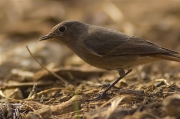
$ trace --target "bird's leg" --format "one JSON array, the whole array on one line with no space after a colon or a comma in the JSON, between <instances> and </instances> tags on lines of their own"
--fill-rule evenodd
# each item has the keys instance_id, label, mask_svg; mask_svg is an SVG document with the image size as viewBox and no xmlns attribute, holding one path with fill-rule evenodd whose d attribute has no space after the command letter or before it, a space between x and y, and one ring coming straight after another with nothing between
<instances>
[{"instance_id":1,"label":"bird's leg","mask_svg":"<svg viewBox=\"0 0 180 119\"><path fill-rule=\"evenodd\" d=\"M95 99L94 97L94 100L98 100L104 97L109 89L114 86L117 82L127 75L133 70L131 69L130 69L125 73L126 72L122 69L119 69L118 72L120 76L120 77L113 82L109 87L108 85L108 88L101 93L99 94L98 95Z\"/></svg>"}]
</instances>

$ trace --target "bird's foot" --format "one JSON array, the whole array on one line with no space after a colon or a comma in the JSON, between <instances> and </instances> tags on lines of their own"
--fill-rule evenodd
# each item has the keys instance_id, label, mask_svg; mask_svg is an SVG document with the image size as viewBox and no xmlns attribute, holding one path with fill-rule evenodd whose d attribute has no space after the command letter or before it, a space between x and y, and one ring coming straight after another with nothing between
<instances>
[{"instance_id":1,"label":"bird's foot","mask_svg":"<svg viewBox=\"0 0 180 119\"><path fill-rule=\"evenodd\" d=\"M107 93L106 92L102 92L98 94L97 95L93 100L94 101L96 101L106 97L107 95Z\"/></svg>"}]
</instances>

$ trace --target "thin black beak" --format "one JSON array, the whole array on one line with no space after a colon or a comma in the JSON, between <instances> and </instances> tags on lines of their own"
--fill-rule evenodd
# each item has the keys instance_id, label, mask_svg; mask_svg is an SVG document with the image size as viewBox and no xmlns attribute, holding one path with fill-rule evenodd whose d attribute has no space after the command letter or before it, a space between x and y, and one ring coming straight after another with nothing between
<instances>
[{"instance_id":1,"label":"thin black beak","mask_svg":"<svg viewBox=\"0 0 180 119\"><path fill-rule=\"evenodd\" d=\"M50 34L43 36L41 38L40 37L38 41L47 40L53 38L51 34Z\"/></svg>"}]
</instances>

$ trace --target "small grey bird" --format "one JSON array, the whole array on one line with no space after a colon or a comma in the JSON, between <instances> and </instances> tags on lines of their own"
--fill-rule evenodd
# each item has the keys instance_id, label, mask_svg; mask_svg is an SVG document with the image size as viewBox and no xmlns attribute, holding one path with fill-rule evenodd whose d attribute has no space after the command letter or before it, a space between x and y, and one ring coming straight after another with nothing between
<instances>
[{"instance_id":1,"label":"small grey bird","mask_svg":"<svg viewBox=\"0 0 180 119\"><path fill-rule=\"evenodd\" d=\"M82 59L89 64L96 67L109 70L118 70L120 77L113 82L104 92L100 93L96 99L100 99L101 97L105 96L108 90L113 86L121 79L129 73L131 72L133 67L152 62L157 61L162 59L180 62L180 55L178 52L161 47L157 45L146 40L133 36L122 33L115 30L109 29L103 27L91 25L77 21L65 21L60 23L53 28L48 35L42 37L38 40L45 40L53 38L63 43L74 52ZM129 71L125 72L125 70L126 69Z\"/></svg>"}]
</instances>

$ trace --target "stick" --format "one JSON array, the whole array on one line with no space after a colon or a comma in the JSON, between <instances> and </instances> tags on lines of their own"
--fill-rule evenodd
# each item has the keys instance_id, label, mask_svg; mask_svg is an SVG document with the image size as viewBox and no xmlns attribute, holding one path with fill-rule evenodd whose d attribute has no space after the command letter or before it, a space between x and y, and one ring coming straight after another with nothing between
<instances>
[{"instance_id":1,"label":"stick","mask_svg":"<svg viewBox=\"0 0 180 119\"><path fill-rule=\"evenodd\" d=\"M52 72L49 70L35 58L29 49L27 45L26 47L27 49L30 54L35 61L44 69L58 79L64 83L66 87L68 84L68 82L63 78L56 74L57 73Z\"/></svg>"}]
</instances>

